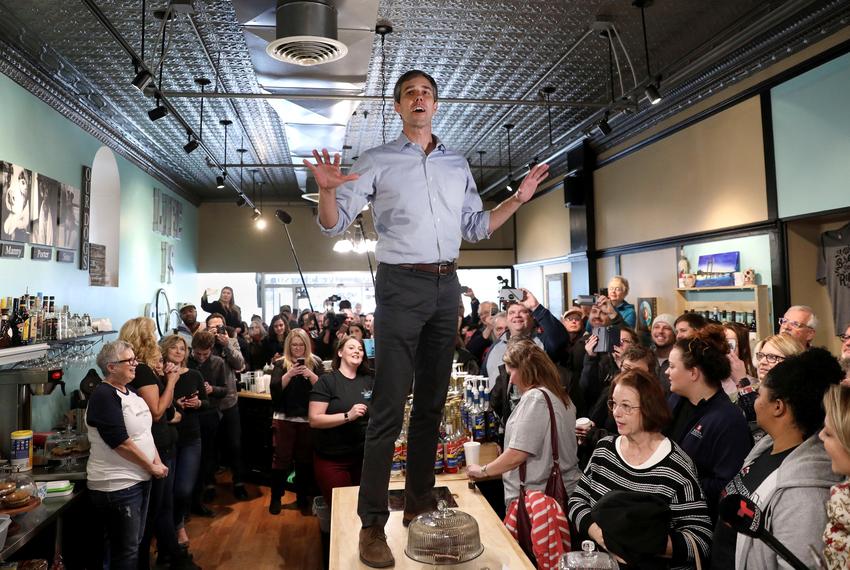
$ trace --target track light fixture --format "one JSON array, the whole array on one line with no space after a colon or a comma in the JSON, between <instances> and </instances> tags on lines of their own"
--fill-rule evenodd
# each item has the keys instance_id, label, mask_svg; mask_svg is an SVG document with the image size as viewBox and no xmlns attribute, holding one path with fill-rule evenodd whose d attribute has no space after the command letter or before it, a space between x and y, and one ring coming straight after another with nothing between
<instances>
[{"instance_id":1,"label":"track light fixture","mask_svg":"<svg viewBox=\"0 0 850 570\"><path fill-rule=\"evenodd\" d=\"M169 113L168 108L160 104L160 99L158 95L156 98L156 107L148 112L148 115L151 121L156 121L168 115Z\"/></svg>"},{"instance_id":2,"label":"track light fixture","mask_svg":"<svg viewBox=\"0 0 850 570\"><path fill-rule=\"evenodd\" d=\"M153 81L153 77L149 71L142 69L138 70L131 83L137 89L141 92L144 92L145 88Z\"/></svg>"},{"instance_id":3,"label":"track light fixture","mask_svg":"<svg viewBox=\"0 0 850 570\"><path fill-rule=\"evenodd\" d=\"M263 219L261 211L255 207L252 216L252 220L257 228L257 229L261 230L265 229L266 225L266 221Z\"/></svg>"},{"instance_id":4,"label":"track light fixture","mask_svg":"<svg viewBox=\"0 0 850 570\"><path fill-rule=\"evenodd\" d=\"M228 128L232 123L232 121L227 119L223 119L218 122L224 127L224 153L223 157L222 164L227 164L227 150L228 132ZM222 183L217 187L220 189L224 189L223 180L227 175L226 169L222 171Z\"/></svg>"},{"instance_id":5,"label":"track light fixture","mask_svg":"<svg viewBox=\"0 0 850 570\"><path fill-rule=\"evenodd\" d=\"M194 150L198 148L199 144L197 140L193 138L191 132L188 132L188 142L182 147L187 154L191 154Z\"/></svg>"},{"instance_id":6,"label":"track light fixture","mask_svg":"<svg viewBox=\"0 0 850 570\"><path fill-rule=\"evenodd\" d=\"M606 113L597 125L597 129L601 132L603 136L607 136L611 134L613 130L611 126L609 125L608 120L608 114Z\"/></svg>"},{"instance_id":7,"label":"track light fixture","mask_svg":"<svg viewBox=\"0 0 850 570\"><path fill-rule=\"evenodd\" d=\"M216 185L217 189L224 189L225 187L225 178L226 174L225 171L222 171L222 174L216 177Z\"/></svg>"},{"instance_id":8,"label":"track light fixture","mask_svg":"<svg viewBox=\"0 0 850 570\"><path fill-rule=\"evenodd\" d=\"M632 5L640 9L645 57L647 76L651 80L644 92L648 100L652 105L656 105L661 102L662 98L659 92L660 82L660 76L653 77L651 72L646 28L645 9L651 6L654 0L633 0Z\"/></svg>"},{"instance_id":9,"label":"track light fixture","mask_svg":"<svg viewBox=\"0 0 850 570\"><path fill-rule=\"evenodd\" d=\"M239 194L237 199L236 202L237 207L241 207L245 205L247 202L245 196L241 194Z\"/></svg>"}]
</instances>

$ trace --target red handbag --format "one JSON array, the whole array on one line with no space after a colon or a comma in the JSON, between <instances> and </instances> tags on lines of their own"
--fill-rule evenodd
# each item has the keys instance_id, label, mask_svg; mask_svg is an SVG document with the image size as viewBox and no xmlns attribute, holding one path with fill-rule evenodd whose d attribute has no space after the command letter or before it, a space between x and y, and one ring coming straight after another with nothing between
<instances>
[{"instance_id":1,"label":"red handbag","mask_svg":"<svg viewBox=\"0 0 850 570\"><path fill-rule=\"evenodd\" d=\"M568 497L563 481L562 474L559 463L558 438L554 411L550 397L544 390L540 390L546 400L549 411L553 461L553 465L544 491L545 495L557 502L564 514L567 512L566 508ZM518 499L516 519L517 538L519 545L532 562L536 564L536 559L533 552L532 529L532 522L526 504L526 463L524 462L519 466L520 484L520 490Z\"/></svg>"}]
</instances>

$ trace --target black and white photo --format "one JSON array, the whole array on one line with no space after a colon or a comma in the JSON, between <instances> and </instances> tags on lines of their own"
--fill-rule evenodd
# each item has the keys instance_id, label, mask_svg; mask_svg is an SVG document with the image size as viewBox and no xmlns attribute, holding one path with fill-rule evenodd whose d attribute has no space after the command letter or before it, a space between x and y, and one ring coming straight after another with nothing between
<instances>
[{"instance_id":1,"label":"black and white photo","mask_svg":"<svg viewBox=\"0 0 850 570\"><path fill-rule=\"evenodd\" d=\"M31 196L33 184L33 172L22 167L8 162L0 162L0 205L0 239L21 242L30 242L31 222L32 217L31 206Z\"/></svg>"}]
</instances>

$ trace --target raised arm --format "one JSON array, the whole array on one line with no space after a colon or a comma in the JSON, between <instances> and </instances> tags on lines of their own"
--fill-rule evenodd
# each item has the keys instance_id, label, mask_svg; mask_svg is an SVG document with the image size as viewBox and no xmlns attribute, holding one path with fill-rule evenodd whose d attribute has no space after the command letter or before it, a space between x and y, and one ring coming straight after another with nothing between
<instances>
[{"instance_id":1,"label":"raised arm","mask_svg":"<svg viewBox=\"0 0 850 570\"><path fill-rule=\"evenodd\" d=\"M319 188L319 212L318 217L320 225L326 230L330 230L337 226L339 219L339 208L336 198L336 189L345 182L354 181L359 178L359 174L354 173L346 175L342 173L340 166L341 158L338 153L331 157L326 149L322 149L322 154L314 148L313 155L316 160L316 165L307 160L303 161L313 174Z\"/></svg>"},{"instance_id":2,"label":"raised arm","mask_svg":"<svg viewBox=\"0 0 850 570\"><path fill-rule=\"evenodd\" d=\"M523 204L527 202L532 198L540 183L548 177L549 164L542 163L534 166L523 180L515 194L506 199L490 211L489 232L491 234L504 224L519 208Z\"/></svg>"}]
</instances>

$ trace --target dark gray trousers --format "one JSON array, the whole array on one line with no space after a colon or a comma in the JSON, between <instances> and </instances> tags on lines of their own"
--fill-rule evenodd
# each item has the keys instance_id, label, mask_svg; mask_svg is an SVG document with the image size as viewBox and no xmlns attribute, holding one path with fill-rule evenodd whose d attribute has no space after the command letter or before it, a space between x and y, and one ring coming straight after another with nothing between
<instances>
[{"instance_id":1,"label":"dark gray trousers","mask_svg":"<svg viewBox=\"0 0 850 570\"><path fill-rule=\"evenodd\" d=\"M434 466L440 425L450 377L459 313L460 287L456 274L445 276L410 270L387 264L379 264L376 277L376 308L374 320L376 353L376 374L367 430L358 507L358 511L363 527L384 526L389 516L387 493L394 445L403 424L404 405L413 381L414 402L410 417L405 495L406 510L415 511L428 504L435 481Z\"/></svg>"}]
</instances>

